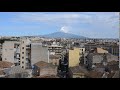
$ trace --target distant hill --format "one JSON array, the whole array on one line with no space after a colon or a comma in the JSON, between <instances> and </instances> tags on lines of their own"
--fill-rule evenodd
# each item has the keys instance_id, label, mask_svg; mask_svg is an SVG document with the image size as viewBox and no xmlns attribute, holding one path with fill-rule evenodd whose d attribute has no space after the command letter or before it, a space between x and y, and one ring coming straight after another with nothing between
<instances>
[{"instance_id":1,"label":"distant hill","mask_svg":"<svg viewBox=\"0 0 120 90\"><path fill-rule=\"evenodd\" d=\"M49 34L45 35L42 35L44 37L51 38L72 38L81 39L86 38L86 37L73 34L69 33L60 32L56 32L54 33ZM41 36L41 35L40 35L40 36Z\"/></svg>"}]
</instances>

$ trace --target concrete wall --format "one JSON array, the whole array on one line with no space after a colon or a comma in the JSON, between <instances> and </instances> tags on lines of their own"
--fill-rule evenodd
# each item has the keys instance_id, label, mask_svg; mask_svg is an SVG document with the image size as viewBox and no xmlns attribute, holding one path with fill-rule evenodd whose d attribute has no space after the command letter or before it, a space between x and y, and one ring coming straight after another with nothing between
<instances>
[{"instance_id":1,"label":"concrete wall","mask_svg":"<svg viewBox=\"0 0 120 90\"><path fill-rule=\"evenodd\" d=\"M57 66L56 68L48 67L41 68L35 65L34 64L33 75L38 76L51 75L57 75Z\"/></svg>"},{"instance_id":2,"label":"concrete wall","mask_svg":"<svg viewBox=\"0 0 120 90\"><path fill-rule=\"evenodd\" d=\"M42 47L42 45L38 43L39 44L35 43L32 43L31 46L31 61L32 65L40 61L48 62L48 51L47 47Z\"/></svg>"},{"instance_id":3,"label":"concrete wall","mask_svg":"<svg viewBox=\"0 0 120 90\"><path fill-rule=\"evenodd\" d=\"M47 75L57 75L57 68L53 69L55 68L49 68L51 67L47 68L40 69L40 76L41 76L44 75L42 76Z\"/></svg>"},{"instance_id":4,"label":"concrete wall","mask_svg":"<svg viewBox=\"0 0 120 90\"><path fill-rule=\"evenodd\" d=\"M116 61L118 61L118 57L114 55L110 54L106 54L107 58L107 62ZM93 58L93 63L101 63L101 62L103 59L103 55L94 55Z\"/></svg>"},{"instance_id":5,"label":"concrete wall","mask_svg":"<svg viewBox=\"0 0 120 90\"><path fill-rule=\"evenodd\" d=\"M3 43L2 56L2 61L7 61L13 63L14 63L14 52L15 54L14 43L17 41L6 41Z\"/></svg>"},{"instance_id":6,"label":"concrete wall","mask_svg":"<svg viewBox=\"0 0 120 90\"><path fill-rule=\"evenodd\" d=\"M114 61L118 61L118 56L112 55L113 54L108 54L107 57L107 61L109 62Z\"/></svg>"}]
</instances>

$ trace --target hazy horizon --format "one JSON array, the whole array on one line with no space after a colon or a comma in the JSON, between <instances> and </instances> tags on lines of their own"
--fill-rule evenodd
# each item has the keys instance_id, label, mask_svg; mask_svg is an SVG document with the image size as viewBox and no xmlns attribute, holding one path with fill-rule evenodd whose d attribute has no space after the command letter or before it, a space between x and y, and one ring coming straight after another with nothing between
<instances>
[{"instance_id":1,"label":"hazy horizon","mask_svg":"<svg viewBox=\"0 0 120 90\"><path fill-rule=\"evenodd\" d=\"M31 36L40 35L44 35L56 32L60 32L71 33L77 35L86 37L91 38L119 38L119 13L117 12L0 12L0 36Z\"/></svg>"}]
</instances>

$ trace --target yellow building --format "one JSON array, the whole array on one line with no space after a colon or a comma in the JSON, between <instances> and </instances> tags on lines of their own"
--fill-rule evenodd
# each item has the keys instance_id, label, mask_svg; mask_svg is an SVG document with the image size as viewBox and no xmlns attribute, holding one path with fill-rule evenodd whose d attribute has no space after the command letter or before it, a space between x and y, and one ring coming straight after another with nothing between
<instances>
[{"instance_id":1,"label":"yellow building","mask_svg":"<svg viewBox=\"0 0 120 90\"><path fill-rule=\"evenodd\" d=\"M69 67L79 66L80 61L80 57L84 54L85 50L85 48L74 48L73 50L69 50Z\"/></svg>"}]
</instances>

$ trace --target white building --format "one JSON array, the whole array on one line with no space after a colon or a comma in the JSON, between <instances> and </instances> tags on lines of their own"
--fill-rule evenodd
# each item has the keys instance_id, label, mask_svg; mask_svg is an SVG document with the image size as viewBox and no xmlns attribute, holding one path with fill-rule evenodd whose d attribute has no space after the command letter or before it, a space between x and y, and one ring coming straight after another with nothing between
<instances>
[{"instance_id":1,"label":"white building","mask_svg":"<svg viewBox=\"0 0 120 90\"><path fill-rule=\"evenodd\" d=\"M19 42L15 41L5 41L2 46L2 61L7 61L12 63L16 63L14 64L18 63L20 59L19 58L19 54L16 53L20 53L18 51L20 50L19 46Z\"/></svg>"},{"instance_id":2,"label":"white building","mask_svg":"<svg viewBox=\"0 0 120 90\"><path fill-rule=\"evenodd\" d=\"M61 55L62 51L62 47L64 46L60 46L58 45L54 42L51 46L48 46L49 54L52 55Z\"/></svg>"},{"instance_id":3,"label":"white building","mask_svg":"<svg viewBox=\"0 0 120 90\"><path fill-rule=\"evenodd\" d=\"M6 41L3 43L2 50L2 61L7 61L13 63L17 66L19 65L23 68L25 69L30 68L31 62L30 63L31 59L31 49L30 40L26 38L20 38L22 39L18 42L19 41Z\"/></svg>"}]
</instances>

